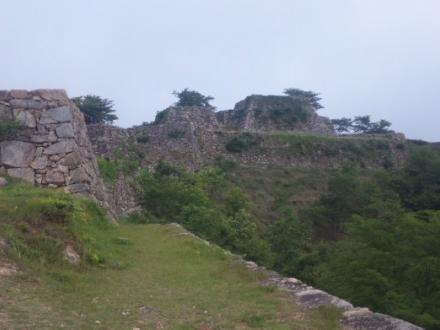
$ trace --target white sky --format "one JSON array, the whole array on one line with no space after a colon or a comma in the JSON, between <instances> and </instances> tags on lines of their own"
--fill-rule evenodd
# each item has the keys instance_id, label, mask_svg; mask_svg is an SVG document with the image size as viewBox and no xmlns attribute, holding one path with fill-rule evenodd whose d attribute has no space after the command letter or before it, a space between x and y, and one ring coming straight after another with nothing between
<instances>
[{"instance_id":1,"label":"white sky","mask_svg":"<svg viewBox=\"0 0 440 330\"><path fill-rule=\"evenodd\" d=\"M219 109L228 109L249 94L280 94L284 88L294 87L321 92L325 109L319 110L322 114L333 118L369 114L376 120L383 118L393 122L393 128L412 138L440 141L440 101L440 0L207 0L38 0L0 0L0 89L65 88L71 97L91 93L115 100L119 120L116 124L125 127L152 120L157 110L164 109L174 101L171 91L188 87L216 97L213 103Z\"/></svg>"}]
</instances>

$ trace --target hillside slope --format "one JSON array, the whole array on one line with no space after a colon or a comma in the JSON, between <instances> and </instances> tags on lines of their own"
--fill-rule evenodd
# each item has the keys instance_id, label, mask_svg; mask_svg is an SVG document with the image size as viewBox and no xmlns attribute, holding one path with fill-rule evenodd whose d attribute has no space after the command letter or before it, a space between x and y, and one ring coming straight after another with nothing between
<instances>
[{"instance_id":1,"label":"hillside slope","mask_svg":"<svg viewBox=\"0 0 440 330\"><path fill-rule=\"evenodd\" d=\"M293 304L291 296L271 287L264 287L259 284L265 275L248 271L238 259L219 248L196 238L176 226L122 224L118 226L107 225L101 211L88 201L52 191L33 187L23 184L13 183L0 190L0 234L9 244L3 245L0 260L0 329L136 329L247 329L251 328L270 329L339 329L339 312L330 308L308 310ZM74 266L63 260L63 250L66 245L74 246L81 256L81 264Z\"/></svg>"}]
</instances>

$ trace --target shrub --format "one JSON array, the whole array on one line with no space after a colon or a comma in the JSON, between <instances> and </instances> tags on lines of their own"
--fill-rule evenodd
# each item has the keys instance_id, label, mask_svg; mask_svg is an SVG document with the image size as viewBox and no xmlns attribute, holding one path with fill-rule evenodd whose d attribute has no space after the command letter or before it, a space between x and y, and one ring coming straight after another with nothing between
<instances>
[{"instance_id":1,"label":"shrub","mask_svg":"<svg viewBox=\"0 0 440 330\"><path fill-rule=\"evenodd\" d=\"M10 120L4 120L0 121L0 141L9 139L13 139L16 135L19 127L19 125L16 121Z\"/></svg>"},{"instance_id":2,"label":"shrub","mask_svg":"<svg viewBox=\"0 0 440 330\"><path fill-rule=\"evenodd\" d=\"M98 165L100 172L101 175L105 182L110 183L112 183L116 181L118 177L119 173L119 169L117 160L112 160L103 158L98 156L97 159Z\"/></svg>"},{"instance_id":3,"label":"shrub","mask_svg":"<svg viewBox=\"0 0 440 330\"><path fill-rule=\"evenodd\" d=\"M178 98L178 102L175 104L178 106L198 106L209 107L211 103L208 103L214 99L212 96L206 96L196 91L190 90L186 87L185 89L179 92L174 90L173 95L174 95Z\"/></svg>"},{"instance_id":4,"label":"shrub","mask_svg":"<svg viewBox=\"0 0 440 330\"><path fill-rule=\"evenodd\" d=\"M224 179L218 170L209 168L197 173L191 173L175 168L161 161L156 168L155 173L144 172L140 177L137 188L139 202L148 218L155 217L167 222L178 222L194 233L224 247L243 254L255 260L270 264L270 251L268 243L263 241L258 235L255 223L248 212L249 205L245 195L240 189L229 190L225 195L221 188L224 184ZM216 195L212 196L215 190Z\"/></svg>"},{"instance_id":5,"label":"shrub","mask_svg":"<svg viewBox=\"0 0 440 330\"><path fill-rule=\"evenodd\" d=\"M169 132L168 133L168 137L175 139L180 139L184 137L185 135L185 131L179 130L174 130Z\"/></svg>"},{"instance_id":6,"label":"shrub","mask_svg":"<svg viewBox=\"0 0 440 330\"><path fill-rule=\"evenodd\" d=\"M160 124L166 121L167 118L171 109L170 108L160 111L157 112L156 115L154 122L156 124Z\"/></svg>"},{"instance_id":7,"label":"shrub","mask_svg":"<svg viewBox=\"0 0 440 330\"><path fill-rule=\"evenodd\" d=\"M86 123L88 124L107 123L111 123L119 118L114 114L115 111L113 101L109 99L104 98L94 95L87 95L83 96L72 98L72 100L79 109L84 115Z\"/></svg>"},{"instance_id":8,"label":"shrub","mask_svg":"<svg viewBox=\"0 0 440 330\"><path fill-rule=\"evenodd\" d=\"M260 139L256 136L250 133L242 133L237 136L231 139L226 145L226 150L230 152L239 153L246 151L258 145L260 141Z\"/></svg>"},{"instance_id":9,"label":"shrub","mask_svg":"<svg viewBox=\"0 0 440 330\"><path fill-rule=\"evenodd\" d=\"M145 144L149 142L150 141L150 137L146 135L141 135L143 136L138 136L136 139L137 142L143 144Z\"/></svg>"},{"instance_id":10,"label":"shrub","mask_svg":"<svg viewBox=\"0 0 440 330\"><path fill-rule=\"evenodd\" d=\"M284 93L289 96L299 100L303 102L303 103L307 103L310 104L316 111L324 107L318 102L322 99L319 97L319 93L318 93L311 91L304 91L300 89L294 88L289 88L284 90Z\"/></svg>"}]
</instances>

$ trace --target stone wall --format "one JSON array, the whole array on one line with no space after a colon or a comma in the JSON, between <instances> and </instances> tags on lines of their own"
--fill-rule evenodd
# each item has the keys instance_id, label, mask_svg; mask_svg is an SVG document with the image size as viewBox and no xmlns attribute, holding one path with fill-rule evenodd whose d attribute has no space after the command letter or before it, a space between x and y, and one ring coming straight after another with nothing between
<instances>
[{"instance_id":1,"label":"stone wall","mask_svg":"<svg viewBox=\"0 0 440 330\"><path fill-rule=\"evenodd\" d=\"M64 90L36 90L32 91L20 90L13 90L9 91L0 91L0 120L4 123L8 121L15 121L19 126L14 135L0 142L0 171L12 177L16 177L38 185L56 188L62 188L68 192L88 195L105 204L105 193L99 177L99 172L91 144L87 134L87 129L83 115L70 100Z\"/></svg>"},{"instance_id":2,"label":"stone wall","mask_svg":"<svg viewBox=\"0 0 440 330\"><path fill-rule=\"evenodd\" d=\"M377 136L367 135L340 137L321 134L315 135L292 131L276 131L233 129L226 127L217 120L217 115L212 108L194 107L172 107L167 110L167 116L162 121L124 129L107 125L89 125L89 134L96 153L112 159L114 151L122 146L132 146L140 157L143 167L152 168L160 160L192 170L211 164L219 157L228 159L250 166L265 166L270 165L326 168L337 167L349 161L362 167L381 167L385 165L401 166L407 158L406 138L400 134L393 134ZM228 143L243 134L250 134L256 141L254 145L241 152L230 152L227 148Z\"/></svg>"},{"instance_id":3,"label":"stone wall","mask_svg":"<svg viewBox=\"0 0 440 330\"><path fill-rule=\"evenodd\" d=\"M218 120L228 129L258 131L284 131L310 133L328 136L334 136L335 132L333 126L328 118L324 117L318 115L313 107L304 103L303 101L288 96L258 95L251 95L236 104L234 110L222 111L217 113Z\"/></svg>"}]
</instances>

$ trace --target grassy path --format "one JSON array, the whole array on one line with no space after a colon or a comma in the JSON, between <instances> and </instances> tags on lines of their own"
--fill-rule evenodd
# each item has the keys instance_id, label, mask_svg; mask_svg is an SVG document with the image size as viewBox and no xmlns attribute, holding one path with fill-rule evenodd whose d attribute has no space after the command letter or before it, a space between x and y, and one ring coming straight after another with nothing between
<instances>
[{"instance_id":1,"label":"grassy path","mask_svg":"<svg viewBox=\"0 0 440 330\"><path fill-rule=\"evenodd\" d=\"M78 269L61 266L49 269L25 269L21 275L0 278L0 329L25 329L205 329L338 329L338 314L331 310L304 311L294 304L289 296L277 290L261 287L257 275L248 271L240 264L220 249L186 234L179 228L172 226L148 225L121 225L105 233L113 267L89 267Z\"/></svg>"}]
</instances>

